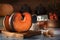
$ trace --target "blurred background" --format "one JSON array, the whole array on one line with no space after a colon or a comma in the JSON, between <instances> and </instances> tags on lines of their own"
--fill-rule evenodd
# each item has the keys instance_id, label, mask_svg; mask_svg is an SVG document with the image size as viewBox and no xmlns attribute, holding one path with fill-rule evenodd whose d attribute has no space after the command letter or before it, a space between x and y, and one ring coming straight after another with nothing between
<instances>
[{"instance_id":1,"label":"blurred background","mask_svg":"<svg viewBox=\"0 0 60 40\"><path fill-rule=\"evenodd\" d=\"M14 12L19 12L22 5L23 6L24 4L26 4L31 7L32 11L35 10L37 6L39 6L40 4L43 5L47 9L47 15L49 11L53 11L56 12L57 15L58 16L58 21L59 21L58 26L60 22L59 19L60 20L60 0L0 0L0 25L2 27L2 24L3 23L2 20L4 16L6 16L6 14L10 13L11 14L11 12L15 11ZM9 10L9 6L8 9L6 9L6 10L9 10L7 13L4 12L5 10L3 10L4 9L4 7L3 8L1 7L1 4L10 4L8 6L10 5L10 10ZM1 11L1 8L2 8L3 11ZM7 6L5 8L7 8ZM2 12L3 12L3 13ZM59 26L58 27L59 27Z\"/></svg>"}]
</instances>

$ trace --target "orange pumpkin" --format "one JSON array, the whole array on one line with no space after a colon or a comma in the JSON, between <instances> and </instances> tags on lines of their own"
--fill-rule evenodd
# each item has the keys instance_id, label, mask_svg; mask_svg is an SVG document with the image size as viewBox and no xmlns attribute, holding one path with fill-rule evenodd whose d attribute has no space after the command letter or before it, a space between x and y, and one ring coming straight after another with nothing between
<instances>
[{"instance_id":1,"label":"orange pumpkin","mask_svg":"<svg viewBox=\"0 0 60 40\"><path fill-rule=\"evenodd\" d=\"M24 14L18 13L14 14L12 23L10 24L14 23L13 24L15 31L20 32L28 31L31 26L32 22L31 15L27 12L22 13ZM24 18L22 16L23 14ZM12 20L12 19L11 18L11 20Z\"/></svg>"},{"instance_id":2,"label":"orange pumpkin","mask_svg":"<svg viewBox=\"0 0 60 40\"><path fill-rule=\"evenodd\" d=\"M6 31L15 31L11 24L9 23L11 23L11 19L14 14L13 13L10 17L10 15L6 15L3 21L3 25Z\"/></svg>"},{"instance_id":3,"label":"orange pumpkin","mask_svg":"<svg viewBox=\"0 0 60 40\"><path fill-rule=\"evenodd\" d=\"M22 14L21 13L17 13L13 14L10 16L7 15L4 19L3 24L6 29L6 30L16 32L23 32L28 31L31 26L32 22L31 15L27 12L26 12ZM24 18L22 16L23 14Z\"/></svg>"},{"instance_id":4,"label":"orange pumpkin","mask_svg":"<svg viewBox=\"0 0 60 40\"><path fill-rule=\"evenodd\" d=\"M8 4L0 4L0 16L6 16L7 14L11 15L13 11L13 9L12 5Z\"/></svg>"},{"instance_id":5,"label":"orange pumpkin","mask_svg":"<svg viewBox=\"0 0 60 40\"><path fill-rule=\"evenodd\" d=\"M9 20L10 16L8 15L6 16L5 17L3 21L3 25L5 28L5 30L7 30L11 31L9 24Z\"/></svg>"}]
</instances>

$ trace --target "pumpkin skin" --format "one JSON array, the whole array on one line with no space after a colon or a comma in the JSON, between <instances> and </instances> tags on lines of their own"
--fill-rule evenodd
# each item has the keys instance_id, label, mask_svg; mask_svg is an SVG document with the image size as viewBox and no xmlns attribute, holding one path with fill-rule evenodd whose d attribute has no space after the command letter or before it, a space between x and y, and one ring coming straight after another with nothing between
<instances>
[{"instance_id":1,"label":"pumpkin skin","mask_svg":"<svg viewBox=\"0 0 60 40\"><path fill-rule=\"evenodd\" d=\"M9 24L9 21L10 15L6 15L3 21L3 25L5 29L6 30L11 31Z\"/></svg>"},{"instance_id":2,"label":"pumpkin skin","mask_svg":"<svg viewBox=\"0 0 60 40\"><path fill-rule=\"evenodd\" d=\"M13 5L7 4L0 4L0 16L2 16L11 15L14 10L12 6Z\"/></svg>"},{"instance_id":3,"label":"pumpkin skin","mask_svg":"<svg viewBox=\"0 0 60 40\"><path fill-rule=\"evenodd\" d=\"M13 26L15 30L15 31L20 32L24 32L28 31L31 26L32 22L31 15L27 12L22 13L24 14L19 13L15 13L12 19L11 18L12 23L10 23L14 25ZM22 16L23 14L24 18Z\"/></svg>"},{"instance_id":4,"label":"pumpkin skin","mask_svg":"<svg viewBox=\"0 0 60 40\"><path fill-rule=\"evenodd\" d=\"M11 19L14 14L14 13L11 15L6 15L3 21L3 25L6 31L15 32L16 32L12 26L11 23Z\"/></svg>"}]
</instances>

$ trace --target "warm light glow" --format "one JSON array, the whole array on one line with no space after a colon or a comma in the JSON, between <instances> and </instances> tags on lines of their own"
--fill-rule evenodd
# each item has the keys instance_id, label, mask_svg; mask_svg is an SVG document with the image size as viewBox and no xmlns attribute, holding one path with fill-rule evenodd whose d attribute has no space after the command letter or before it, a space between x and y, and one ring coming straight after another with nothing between
<instances>
[{"instance_id":1,"label":"warm light glow","mask_svg":"<svg viewBox=\"0 0 60 40\"><path fill-rule=\"evenodd\" d=\"M49 13L49 16L50 20L58 20L58 18L56 14L54 13Z\"/></svg>"}]
</instances>

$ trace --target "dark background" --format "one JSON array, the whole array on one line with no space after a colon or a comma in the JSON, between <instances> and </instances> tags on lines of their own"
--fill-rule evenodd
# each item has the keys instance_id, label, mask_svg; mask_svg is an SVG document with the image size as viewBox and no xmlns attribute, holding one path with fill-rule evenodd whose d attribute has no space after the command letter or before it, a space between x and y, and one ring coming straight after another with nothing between
<instances>
[{"instance_id":1,"label":"dark background","mask_svg":"<svg viewBox=\"0 0 60 40\"><path fill-rule=\"evenodd\" d=\"M45 7L47 8L49 5L54 8L55 5L55 8L60 10L60 0L0 0L0 3L6 3L10 4L14 7L15 11L19 11L20 7L25 4L27 4L33 9L39 5L40 4L41 4Z\"/></svg>"},{"instance_id":2,"label":"dark background","mask_svg":"<svg viewBox=\"0 0 60 40\"><path fill-rule=\"evenodd\" d=\"M15 12L18 12L20 9L22 5L26 4L31 7L32 10L35 10L36 7L41 4L47 9L47 12L49 10L49 6L54 9L56 13L58 16L58 21L60 25L60 0L0 0L0 3L4 3L11 4L13 7Z\"/></svg>"},{"instance_id":3,"label":"dark background","mask_svg":"<svg viewBox=\"0 0 60 40\"><path fill-rule=\"evenodd\" d=\"M45 7L46 7L47 10L49 10L48 7L49 9L48 5L49 6L55 10L56 10L56 13L59 17L60 15L60 0L0 0L0 3L6 3L10 4L14 7L14 11L19 11L22 5L26 4L30 6L33 11L37 6L41 4ZM60 17L59 18L60 20Z\"/></svg>"}]
</instances>

